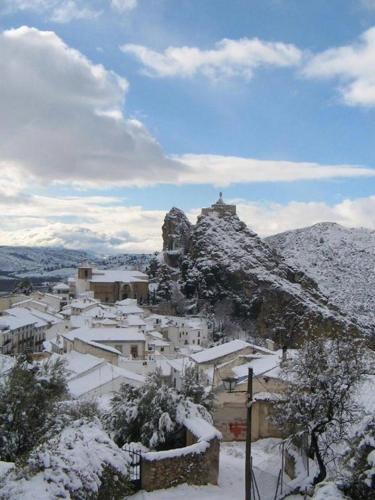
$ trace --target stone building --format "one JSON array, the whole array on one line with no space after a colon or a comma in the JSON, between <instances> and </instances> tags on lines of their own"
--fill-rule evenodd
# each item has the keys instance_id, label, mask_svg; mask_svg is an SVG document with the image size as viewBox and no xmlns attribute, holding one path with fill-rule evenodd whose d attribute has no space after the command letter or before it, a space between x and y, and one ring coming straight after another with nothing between
<instances>
[{"instance_id":1,"label":"stone building","mask_svg":"<svg viewBox=\"0 0 375 500\"><path fill-rule=\"evenodd\" d=\"M220 216L224 215L225 214L236 215L236 205L234 205L226 204L223 199L223 195L221 191L220 194L219 198L216 203L215 203L208 208L203 208L201 212L201 216L208 215L214 213L219 215Z\"/></svg>"},{"instance_id":2,"label":"stone building","mask_svg":"<svg viewBox=\"0 0 375 500\"><path fill-rule=\"evenodd\" d=\"M104 303L114 303L128 298L137 299L140 303L148 299L148 276L140 271L130 270L103 270L93 269L88 263L83 263L77 270L77 275L75 280L70 282L72 288L72 292L77 295L90 291L94 293L94 298Z\"/></svg>"}]
</instances>

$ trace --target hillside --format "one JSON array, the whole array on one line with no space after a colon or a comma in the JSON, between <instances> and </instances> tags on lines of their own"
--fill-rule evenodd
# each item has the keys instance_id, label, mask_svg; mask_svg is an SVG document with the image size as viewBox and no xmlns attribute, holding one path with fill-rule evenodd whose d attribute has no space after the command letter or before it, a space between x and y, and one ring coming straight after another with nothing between
<instances>
[{"instance_id":1,"label":"hillside","mask_svg":"<svg viewBox=\"0 0 375 500\"><path fill-rule=\"evenodd\" d=\"M50 247L36 247L0 246L0 278L34 277L55 278L65 278L73 275L77 266L84 260L88 260L97 266L109 269L114 268L134 268L142 270L147 266L150 256L146 254L134 255L136 254L123 254L106 257L96 255L88 251L81 251L62 248Z\"/></svg>"},{"instance_id":2,"label":"hillside","mask_svg":"<svg viewBox=\"0 0 375 500\"><path fill-rule=\"evenodd\" d=\"M266 238L267 242L283 256L288 264L299 268L313 278L317 283L320 289L329 299L334 304L347 314L357 318L361 325L371 330L375 330L375 231L362 228L347 228L335 223L320 223L310 227L290 231Z\"/></svg>"},{"instance_id":3,"label":"hillside","mask_svg":"<svg viewBox=\"0 0 375 500\"><path fill-rule=\"evenodd\" d=\"M198 309L209 309L219 313L224 311L243 324L248 332L254 335L273 338L281 343L285 342L291 345L299 341L305 333L330 333L357 329L334 307L330 306L314 281L294 266L290 266L265 242L249 229L235 214L227 213L219 214L213 212L199 217L196 225L191 228L188 249L180 260L181 288L188 299L196 298ZM173 235L177 231L172 227Z\"/></svg>"}]
</instances>

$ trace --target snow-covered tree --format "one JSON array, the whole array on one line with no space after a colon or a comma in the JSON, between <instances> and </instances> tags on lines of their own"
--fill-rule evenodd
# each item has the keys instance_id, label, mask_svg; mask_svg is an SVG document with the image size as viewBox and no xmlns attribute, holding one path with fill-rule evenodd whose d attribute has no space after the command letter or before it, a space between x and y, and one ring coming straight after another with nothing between
<instances>
[{"instance_id":1,"label":"snow-covered tree","mask_svg":"<svg viewBox=\"0 0 375 500\"><path fill-rule=\"evenodd\" d=\"M146 268L146 272L150 279L152 280L156 278L160 267L160 262L158 258L157 259L157 254L156 252L152 258L151 258L147 267Z\"/></svg>"},{"instance_id":2,"label":"snow-covered tree","mask_svg":"<svg viewBox=\"0 0 375 500\"><path fill-rule=\"evenodd\" d=\"M211 416L203 406L195 404L190 400L162 381L161 374L157 371L147 377L145 385L140 388L136 388L123 384L120 389L113 397L111 403L111 409L105 416L106 426L119 446L132 442L139 442L151 449L160 449L175 448L184 445L183 418L194 412L211 422Z\"/></svg>"},{"instance_id":3,"label":"snow-covered tree","mask_svg":"<svg viewBox=\"0 0 375 500\"><path fill-rule=\"evenodd\" d=\"M286 377L289 382L285 393L285 397L276 407L275 422L292 437L296 438L308 432L311 458L316 458L319 468L319 472L314 480L315 484L321 481L326 477L326 463L332 447L335 443L342 441L346 433L348 426L354 423L358 414L358 407L354 401L355 391L362 377L368 370L365 351L360 341L343 336L327 340L318 337L307 339L304 345L299 351L296 357L291 359L285 369Z\"/></svg>"},{"instance_id":4,"label":"snow-covered tree","mask_svg":"<svg viewBox=\"0 0 375 500\"><path fill-rule=\"evenodd\" d=\"M172 296L172 277L170 269L167 265L161 265L158 271L157 276L158 285L157 292L157 298L162 301L169 301Z\"/></svg>"},{"instance_id":5,"label":"snow-covered tree","mask_svg":"<svg viewBox=\"0 0 375 500\"><path fill-rule=\"evenodd\" d=\"M344 456L344 462L346 465L344 469L344 478L341 485L346 494L349 494L351 498L358 500L364 500L375 499L375 416L373 415L365 419L363 424L357 432L355 436L349 443L349 447Z\"/></svg>"},{"instance_id":6,"label":"snow-covered tree","mask_svg":"<svg viewBox=\"0 0 375 500\"><path fill-rule=\"evenodd\" d=\"M7 500L18 498L30 498L34 495L35 499L42 494L44 499L51 500L58 498L70 498L74 500L93 499L115 499L126 498L127 494L131 492L131 485L129 481L128 467L129 459L128 455L115 444L103 429L99 419L90 420L83 418L72 422L33 450L23 465L8 472L0 482L0 498Z\"/></svg>"},{"instance_id":7,"label":"snow-covered tree","mask_svg":"<svg viewBox=\"0 0 375 500\"><path fill-rule=\"evenodd\" d=\"M145 385L141 388L136 388L123 384L120 389L113 397L111 403L111 410L105 417L108 427L113 433L115 441L121 446L128 442L139 442L148 447L154 449L172 446L170 442L182 427L176 421L176 412L178 404L181 398L173 388L163 383L159 372L156 372L147 377Z\"/></svg>"},{"instance_id":8,"label":"snow-covered tree","mask_svg":"<svg viewBox=\"0 0 375 500\"><path fill-rule=\"evenodd\" d=\"M186 399L190 399L193 403L204 406L209 412L212 411L214 399L214 394L207 385L204 380L201 371L197 365L192 365L190 366L186 366L182 380L182 386L180 392L184 397Z\"/></svg>"},{"instance_id":9,"label":"snow-covered tree","mask_svg":"<svg viewBox=\"0 0 375 500\"><path fill-rule=\"evenodd\" d=\"M25 356L20 356L15 365L0 381L0 459L12 461L17 457L28 452L34 447L46 430L47 423L54 410L55 404L66 392L65 370L62 361L46 362L39 364L30 364Z\"/></svg>"}]
</instances>

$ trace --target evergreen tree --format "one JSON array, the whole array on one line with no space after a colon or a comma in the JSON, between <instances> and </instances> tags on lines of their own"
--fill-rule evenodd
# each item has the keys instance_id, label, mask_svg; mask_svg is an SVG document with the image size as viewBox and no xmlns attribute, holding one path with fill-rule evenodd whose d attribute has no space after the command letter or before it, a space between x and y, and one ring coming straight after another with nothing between
<instances>
[{"instance_id":1,"label":"evergreen tree","mask_svg":"<svg viewBox=\"0 0 375 500\"><path fill-rule=\"evenodd\" d=\"M146 269L146 272L150 279L152 280L156 278L160 267L160 263L157 257L157 253L155 253L153 257L150 260L148 265Z\"/></svg>"},{"instance_id":2,"label":"evergreen tree","mask_svg":"<svg viewBox=\"0 0 375 500\"><path fill-rule=\"evenodd\" d=\"M170 301L172 296L172 278L170 270L167 265L161 265L157 275L158 284L157 293L157 298L162 301Z\"/></svg>"},{"instance_id":3,"label":"evergreen tree","mask_svg":"<svg viewBox=\"0 0 375 500\"><path fill-rule=\"evenodd\" d=\"M180 392L184 397L186 399L190 399L193 403L204 406L210 413L213 409L214 397L214 393L206 385L201 372L197 365L186 366L182 380L182 387Z\"/></svg>"},{"instance_id":4,"label":"evergreen tree","mask_svg":"<svg viewBox=\"0 0 375 500\"><path fill-rule=\"evenodd\" d=\"M46 431L49 419L55 408L55 403L65 395L67 390L65 376L65 370L62 361L46 362L39 364L30 364L25 356L19 356L16 364L0 382L0 460L13 461L19 456L29 452L38 442Z\"/></svg>"}]
</instances>

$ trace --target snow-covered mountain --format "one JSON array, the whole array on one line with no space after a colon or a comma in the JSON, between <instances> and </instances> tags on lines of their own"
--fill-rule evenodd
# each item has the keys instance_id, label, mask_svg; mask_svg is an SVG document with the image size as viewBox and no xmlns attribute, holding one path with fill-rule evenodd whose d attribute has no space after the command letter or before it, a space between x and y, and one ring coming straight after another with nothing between
<instances>
[{"instance_id":1,"label":"snow-covered mountain","mask_svg":"<svg viewBox=\"0 0 375 500\"><path fill-rule=\"evenodd\" d=\"M330 305L314 281L297 267L288 265L271 247L248 228L234 213L211 213L198 217L198 223L192 227L187 250L181 249L180 268L181 275L180 279L181 287L187 298L197 298L198 307L204 309L211 308L217 312L224 311L244 324L247 331L253 334L273 338L280 343L295 344L306 333L321 333L328 334L345 330L356 331L356 327L334 307ZM171 229L173 236L178 232L172 224ZM164 243L170 235L164 233Z\"/></svg>"},{"instance_id":2,"label":"snow-covered mountain","mask_svg":"<svg viewBox=\"0 0 375 500\"><path fill-rule=\"evenodd\" d=\"M334 304L347 314L356 318L360 324L375 331L375 231L363 228L347 228L335 223L318 223L310 227L290 231L266 238L267 243L285 258L286 263L302 270L317 282L320 289L329 299Z\"/></svg>"},{"instance_id":3,"label":"snow-covered mountain","mask_svg":"<svg viewBox=\"0 0 375 500\"><path fill-rule=\"evenodd\" d=\"M147 266L150 256L146 254L134 255L136 254L123 254L107 257L99 256L87 251L82 251L51 247L36 247L0 246L0 278L11 277L36 277L55 278L65 278L73 275L77 266L84 260L88 260L96 266L109 269L114 268L134 268L142 270Z\"/></svg>"}]
</instances>

